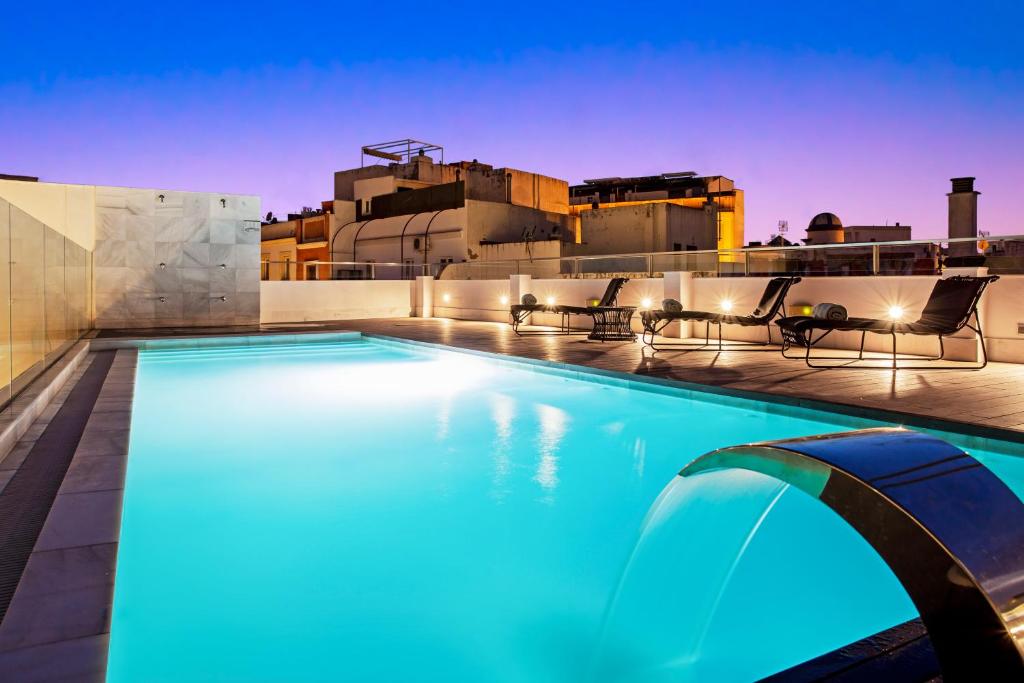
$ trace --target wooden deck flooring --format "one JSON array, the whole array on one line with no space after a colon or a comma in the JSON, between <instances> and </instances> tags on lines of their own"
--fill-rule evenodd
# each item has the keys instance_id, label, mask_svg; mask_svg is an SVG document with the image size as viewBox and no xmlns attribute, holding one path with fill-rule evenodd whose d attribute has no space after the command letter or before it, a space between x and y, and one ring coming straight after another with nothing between
<instances>
[{"instance_id":1,"label":"wooden deck flooring","mask_svg":"<svg viewBox=\"0 0 1024 683\"><path fill-rule=\"evenodd\" d=\"M638 342L595 342L578 335L516 336L507 324L439 319L400 318L335 322L331 327L502 354L580 365L733 389L833 403L865 410L878 410L957 423L970 432L970 425L1015 432L1011 437L1024 442L1024 365L993 363L983 370L974 371L810 369L800 360L785 359L778 352L727 351L678 351L653 353Z\"/></svg>"}]
</instances>

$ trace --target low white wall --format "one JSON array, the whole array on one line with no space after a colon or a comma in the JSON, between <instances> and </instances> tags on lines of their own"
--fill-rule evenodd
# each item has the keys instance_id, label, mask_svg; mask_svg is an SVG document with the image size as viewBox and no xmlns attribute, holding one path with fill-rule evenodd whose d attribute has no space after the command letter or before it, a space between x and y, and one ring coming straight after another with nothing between
<instances>
[{"instance_id":1,"label":"low white wall","mask_svg":"<svg viewBox=\"0 0 1024 683\"><path fill-rule=\"evenodd\" d=\"M1003 275L987 289L982 301L982 322L990 358L1005 362L1024 363L1024 335L1018 333L1018 324L1024 324L1024 275Z\"/></svg>"},{"instance_id":2,"label":"low white wall","mask_svg":"<svg viewBox=\"0 0 1024 683\"><path fill-rule=\"evenodd\" d=\"M510 301L509 280L468 280L464 281L436 281L433 306L434 316L459 319L504 322L509 321L509 306L514 302ZM532 293L540 303L545 303L550 299L557 304L584 306L589 298L602 298L608 284L609 279L542 279L532 278L523 293ZM656 304L662 300L663 286L661 279L634 279L627 283L619 294L618 304L639 307L645 298ZM532 316L531 325L560 325L560 315L539 313ZM584 329L591 327L592 320L585 316L574 316L571 321L572 326ZM637 318L636 329L640 329Z\"/></svg>"},{"instance_id":3,"label":"low white wall","mask_svg":"<svg viewBox=\"0 0 1024 683\"><path fill-rule=\"evenodd\" d=\"M433 316L470 320L478 320L507 322L509 318L509 279L495 280L439 280L435 282L433 296Z\"/></svg>"},{"instance_id":4,"label":"low white wall","mask_svg":"<svg viewBox=\"0 0 1024 683\"><path fill-rule=\"evenodd\" d=\"M430 315L457 319L507 322L512 289L508 279L431 281L431 305L422 310L417 300L425 295L413 281L277 281L261 283L261 322L289 322ZM806 277L789 291L787 306L831 302L843 304L852 317L888 318L889 309L896 304L904 308L906 321L918 318L937 278L933 276L855 277ZM630 279L619 295L618 304L642 308L645 298L656 308L666 296L682 300L690 309L721 312L723 300L731 301L734 315L751 314L769 281L769 277L695 278L674 276L663 279ZM991 360L1024 363L1024 335L1017 334L1017 322L1024 322L1024 276L1004 276L986 291L980 310ZM588 298L602 297L609 279L533 279L522 276L521 291L534 294L542 304L552 297L555 303L583 306ZM950 359L975 360L979 349L969 329L946 341L946 348ZM910 354L931 354L938 350L935 337L897 336L897 351ZM725 325L722 337L729 340L764 341L766 329ZM825 348L857 349L861 340L858 333L836 333L829 336ZM888 352L892 340L886 335L868 334L865 349ZM559 325L559 315L533 314L532 325ZM572 325L587 328L592 323L586 316L573 316ZM704 326L696 322L689 333L703 338ZM639 315L634 320L634 329L640 331ZM773 340L779 341L778 329L773 327Z\"/></svg>"},{"instance_id":5,"label":"low white wall","mask_svg":"<svg viewBox=\"0 0 1024 683\"><path fill-rule=\"evenodd\" d=\"M607 289L609 279L532 279L530 290L541 303L546 303L551 296L556 304L585 306L589 298L601 298ZM644 300L649 299L653 306L658 306L663 298L664 285L660 278L645 278L643 279L632 279L624 285L618 296L617 304L623 306L633 306L640 309ZM533 314L531 323L537 325L560 325L561 316L556 314ZM587 316L572 316L570 323L573 327L585 329L592 326L592 319ZM642 328L638 315L634 320L633 329L639 332Z\"/></svg>"},{"instance_id":6,"label":"low white wall","mask_svg":"<svg viewBox=\"0 0 1024 683\"><path fill-rule=\"evenodd\" d=\"M260 281L260 323L276 323L394 317L408 317L412 309L412 297L413 281L407 280L388 281L384 280L339 280L335 281Z\"/></svg>"}]
</instances>

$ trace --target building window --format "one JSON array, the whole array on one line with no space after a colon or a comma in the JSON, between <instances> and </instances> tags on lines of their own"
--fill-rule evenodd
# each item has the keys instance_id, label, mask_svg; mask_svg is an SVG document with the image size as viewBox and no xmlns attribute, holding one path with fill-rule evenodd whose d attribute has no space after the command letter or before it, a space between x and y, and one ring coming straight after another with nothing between
<instances>
[{"instance_id":1,"label":"building window","mask_svg":"<svg viewBox=\"0 0 1024 683\"><path fill-rule=\"evenodd\" d=\"M319 279L318 276L318 264L319 263L315 262L305 264L305 280L315 280Z\"/></svg>"},{"instance_id":2,"label":"building window","mask_svg":"<svg viewBox=\"0 0 1024 683\"><path fill-rule=\"evenodd\" d=\"M261 280L270 280L270 254L262 254L261 263Z\"/></svg>"},{"instance_id":3,"label":"building window","mask_svg":"<svg viewBox=\"0 0 1024 683\"><path fill-rule=\"evenodd\" d=\"M283 269L282 280L290 280L291 278L290 264L291 264L289 255L284 255L282 261L284 262L282 263Z\"/></svg>"}]
</instances>

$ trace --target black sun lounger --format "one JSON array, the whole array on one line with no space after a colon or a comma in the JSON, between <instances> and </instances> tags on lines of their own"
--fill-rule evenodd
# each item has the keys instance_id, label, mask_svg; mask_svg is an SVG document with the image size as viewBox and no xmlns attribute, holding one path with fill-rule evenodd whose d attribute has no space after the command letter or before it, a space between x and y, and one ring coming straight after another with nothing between
<instances>
[{"instance_id":1,"label":"black sun lounger","mask_svg":"<svg viewBox=\"0 0 1024 683\"><path fill-rule=\"evenodd\" d=\"M864 342L867 332L892 336L892 364L881 369L980 369L987 365L987 353L977 308L982 295L988 284L997 280L999 276L954 276L937 281L918 321L910 322L865 318L851 318L844 320L828 320L802 316L781 318L778 322L783 338L783 354L788 358L797 358L785 354L790 347L805 348L804 359L808 366L818 368L841 367L879 368L880 366L857 365L856 361L863 360ZM942 339L956 333L965 327L973 331L981 344L982 361L980 365L932 366L897 366L896 334L905 334L939 337L939 352L937 356L915 359L929 361L944 360L945 349ZM811 349L834 331L861 332L860 350L856 359L833 356L811 356ZM813 364L813 360L843 360L847 363Z\"/></svg>"},{"instance_id":2,"label":"black sun lounger","mask_svg":"<svg viewBox=\"0 0 1024 683\"><path fill-rule=\"evenodd\" d=\"M758 304L750 315L741 316L699 311L683 311L673 312L661 310L642 311L641 315L643 326L643 340L646 345L656 350L680 349L701 350L748 349L752 346L764 346L772 343L771 324L775 318L783 315L785 300L790 288L802 279L799 277L778 277L770 280L766 287ZM705 322L705 347L684 343L655 343L655 339L669 324L681 321ZM743 326L762 326L767 329L768 341L761 343L750 343L722 347L722 324L733 324ZM718 325L718 345L705 348L709 344L710 328L711 324Z\"/></svg>"},{"instance_id":3,"label":"black sun lounger","mask_svg":"<svg viewBox=\"0 0 1024 683\"><path fill-rule=\"evenodd\" d=\"M517 304L511 306L510 311L511 325L516 334L522 336L526 334L548 334L548 331L542 331L527 333L519 331L519 327L531 313L553 313L561 315L560 333L570 334L569 321L569 315L592 315L590 307L584 306L558 305L550 305L538 303L533 305ZM599 303L598 307L610 307L615 306L618 295L628 278L612 278L609 283Z\"/></svg>"}]
</instances>

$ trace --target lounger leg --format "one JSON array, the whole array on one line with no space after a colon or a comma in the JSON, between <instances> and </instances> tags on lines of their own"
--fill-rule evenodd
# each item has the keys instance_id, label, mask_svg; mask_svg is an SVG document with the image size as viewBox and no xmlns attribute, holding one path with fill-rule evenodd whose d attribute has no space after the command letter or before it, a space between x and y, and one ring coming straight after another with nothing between
<instances>
[{"instance_id":1,"label":"lounger leg","mask_svg":"<svg viewBox=\"0 0 1024 683\"><path fill-rule=\"evenodd\" d=\"M864 347L865 343L866 331L862 331L862 336L859 351L858 360L862 360L863 358Z\"/></svg>"},{"instance_id":2,"label":"lounger leg","mask_svg":"<svg viewBox=\"0 0 1024 683\"><path fill-rule=\"evenodd\" d=\"M706 334L705 345L709 344L709 339L710 321L706 321Z\"/></svg>"},{"instance_id":3,"label":"lounger leg","mask_svg":"<svg viewBox=\"0 0 1024 683\"><path fill-rule=\"evenodd\" d=\"M979 338L982 354L982 363L978 369L986 367L988 362L986 346L979 314L978 313L976 308L974 314L977 327L973 328Z\"/></svg>"},{"instance_id":4,"label":"lounger leg","mask_svg":"<svg viewBox=\"0 0 1024 683\"><path fill-rule=\"evenodd\" d=\"M722 349L722 324L717 322L718 334L718 350L721 351Z\"/></svg>"},{"instance_id":5,"label":"lounger leg","mask_svg":"<svg viewBox=\"0 0 1024 683\"><path fill-rule=\"evenodd\" d=\"M892 339L892 367L894 370L897 369L896 343L896 333L892 331L891 335Z\"/></svg>"}]
</instances>

